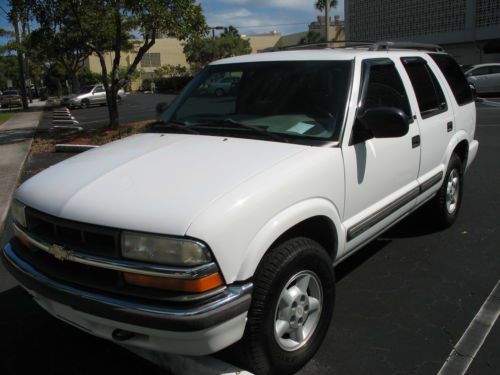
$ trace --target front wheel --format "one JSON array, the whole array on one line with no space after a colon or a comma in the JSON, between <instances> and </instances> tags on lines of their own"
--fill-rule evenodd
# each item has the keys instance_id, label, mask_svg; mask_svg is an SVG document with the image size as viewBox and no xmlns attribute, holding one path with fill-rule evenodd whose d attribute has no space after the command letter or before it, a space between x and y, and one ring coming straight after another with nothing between
<instances>
[{"instance_id":1,"label":"front wheel","mask_svg":"<svg viewBox=\"0 0 500 375\"><path fill-rule=\"evenodd\" d=\"M240 344L243 348L244 356L243 360L248 368L257 374L292 374L304 366L314 355L323 341L331 320L334 304L334 292L335 282L332 261L324 248L314 241L300 236L287 241L269 251L263 259L255 274L253 300L249 311L247 324L244 336Z\"/></svg>"},{"instance_id":2,"label":"front wheel","mask_svg":"<svg viewBox=\"0 0 500 375\"><path fill-rule=\"evenodd\" d=\"M82 100L80 106L83 109L85 109L89 107L90 103L89 101L85 99L86 100Z\"/></svg>"}]
</instances>

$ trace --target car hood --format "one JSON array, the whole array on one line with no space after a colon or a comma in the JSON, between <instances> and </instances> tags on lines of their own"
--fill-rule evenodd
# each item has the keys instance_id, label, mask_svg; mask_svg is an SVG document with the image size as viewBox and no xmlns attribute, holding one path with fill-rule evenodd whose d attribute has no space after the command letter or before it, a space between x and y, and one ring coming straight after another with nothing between
<instances>
[{"instance_id":1,"label":"car hood","mask_svg":"<svg viewBox=\"0 0 500 375\"><path fill-rule=\"evenodd\" d=\"M219 198L254 176L307 148L303 146L269 141L196 135L170 134L140 134L85 152L53 166L29 179L16 191L16 198L28 206L51 215L76 221L124 229L167 234L184 235L191 223L199 213Z\"/></svg>"}]
</instances>

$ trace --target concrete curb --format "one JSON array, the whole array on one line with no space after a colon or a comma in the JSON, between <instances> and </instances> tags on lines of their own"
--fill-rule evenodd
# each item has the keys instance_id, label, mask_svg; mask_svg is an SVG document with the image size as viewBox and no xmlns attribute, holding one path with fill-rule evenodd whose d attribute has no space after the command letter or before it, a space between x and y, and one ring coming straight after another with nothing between
<instances>
[{"instance_id":1,"label":"concrete curb","mask_svg":"<svg viewBox=\"0 0 500 375\"><path fill-rule=\"evenodd\" d=\"M92 145L87 145L67 144L56 144L55 146L56 152L57 152L80 153L91 149L99 147L100 146Z\"/></svg>"},{"instance_id":2,"label":"concrete curb","mask_svg":"<svg viewBox=\"0 0 500 375\"><path fill-rule=\"evenodd\" d=\"M191 357L172 354L154 352L149 350L126 346L122 344L123 347L137 355L176 375L253 375L253 374L245 370L236 367L220 360L210 356Z\"/></svg>"}]
</instances>

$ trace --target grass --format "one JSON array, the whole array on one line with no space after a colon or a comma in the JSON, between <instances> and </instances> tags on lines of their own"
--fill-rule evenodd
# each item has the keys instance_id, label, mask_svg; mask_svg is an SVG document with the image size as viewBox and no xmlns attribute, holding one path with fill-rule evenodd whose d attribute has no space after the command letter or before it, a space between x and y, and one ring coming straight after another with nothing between
<instances>
[{"instance_id":1,"label":"grass","mask_svg":"<svg viewBox=\"0 0 500 375\"><path fill-rule=\"evenodd\" d=\"M12 117L13 113L7 112L0 112L0 125L1 125L5 122L11 117Z\"/></svg>"}]
</instances>

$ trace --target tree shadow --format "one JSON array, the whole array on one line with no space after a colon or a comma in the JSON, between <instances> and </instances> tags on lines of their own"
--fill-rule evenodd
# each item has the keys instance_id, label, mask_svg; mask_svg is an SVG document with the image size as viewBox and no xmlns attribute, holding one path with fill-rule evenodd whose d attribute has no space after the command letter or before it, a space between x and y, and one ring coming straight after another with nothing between
<instances>
[{"instance_id":1,"label":"tree shadow","mask_svg":"<svg viewBox=\"0 0 500 375\"><path fill-rule=\"evenodd\" d=\"M26 141L31 139L34 133L34 128L23 128L19 129L6 130L0 131L0 145L5 145L17 143Z\"/></svg>"}]
</instances>

